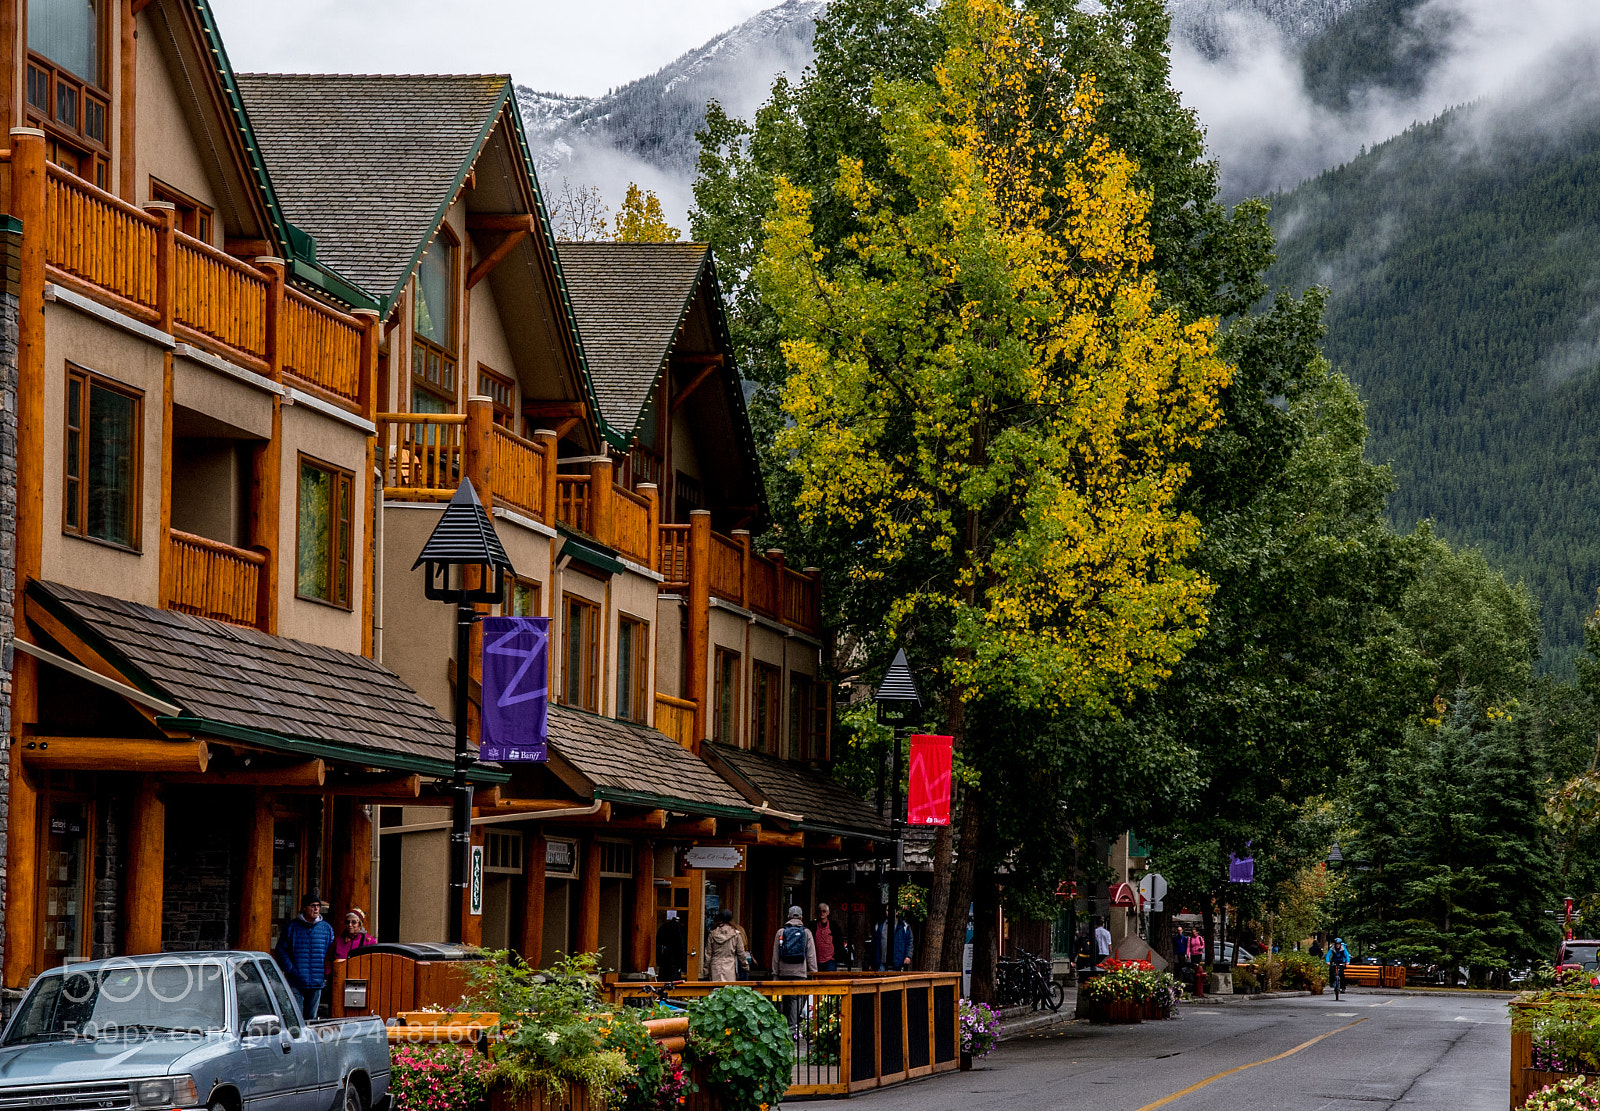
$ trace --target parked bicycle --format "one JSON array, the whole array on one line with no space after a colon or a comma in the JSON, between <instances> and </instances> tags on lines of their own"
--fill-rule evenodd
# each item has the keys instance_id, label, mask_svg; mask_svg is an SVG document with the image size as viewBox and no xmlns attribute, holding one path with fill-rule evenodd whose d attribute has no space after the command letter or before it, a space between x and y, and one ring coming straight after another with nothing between
<instances>
[{"instance_id":1,"label":"parked bicycle","mask_svg":"<svg viewBox=\"0 0 1600 1111\"><path fill-rule=\"evenodd\" d=\"M1019 948L1015 957L1000 957L997 963L997 995L1002 1006L1030 1005L1035 1011L1044 1008L1059 1012L1065 1001L1065 989L1061 983L1053 979L1050 960Z\"/></svg>"}]
</instances>

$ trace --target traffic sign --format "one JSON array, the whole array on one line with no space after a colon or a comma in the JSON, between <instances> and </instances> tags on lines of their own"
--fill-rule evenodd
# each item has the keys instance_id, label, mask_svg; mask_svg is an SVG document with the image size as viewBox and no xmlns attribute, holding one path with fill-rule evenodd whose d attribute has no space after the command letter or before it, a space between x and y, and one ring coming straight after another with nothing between
<instances>
[{"instance_id":1,"label":"traffic sign","mask_svg":"<svg viewBox=\"0 0 1600 1111\"><path fill-rule=\"evenodd\" d=\"M1163 901L1169 885L1159 873L1149 873L1141 879L1138 886L1139 893L1147 911L1158 912L1163 911Z\"/></svg>"}]
</instances>

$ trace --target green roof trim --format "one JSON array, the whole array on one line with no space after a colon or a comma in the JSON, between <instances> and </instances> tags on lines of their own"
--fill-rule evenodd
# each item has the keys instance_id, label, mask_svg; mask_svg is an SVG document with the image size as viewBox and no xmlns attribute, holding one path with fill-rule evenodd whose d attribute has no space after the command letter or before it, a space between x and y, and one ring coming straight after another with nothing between
<instances>
[{"instance_id":1,"label":"green roof trim","mask_svg":"<svg viewBox=\"0 0 1600 1111\"><path fill-rule=\"evenodd\" d=\"M753 823L761 821L761 815L750 809L725 806L682 799L667 795L600 787L594 790L594 799L616 803L713 817L726 817Z\"/></svg>"},{"instance_id":2,"label":"green roof trim","mask_svg":"<svg viewBox=\"0 0 1600 1111\"><path fill-rule=\"evenodd\" d=\"M613 551L563 525L558 525L558 533L564 538L565 542L561 550L561 555L570 556L577 561L608 574L618 574L624 572L626 568Z\"/></svg>"},{"instance_id":3,"label":"green roof trim","mask_svg":"<svg viewBox=\"0 0 1600 1111\"><path fill-rule=\"evenodd\" d=\"M332 744L239 726L184 714L177 716L158 716L156 722L159 728L185 731L258 746L292 754L444 778L453 775L453 762L400 754L382 754L370 749ZM510 783L511 774L476 765L467 772L469 780L492 784Z\"/></svg>"}]
</instances>

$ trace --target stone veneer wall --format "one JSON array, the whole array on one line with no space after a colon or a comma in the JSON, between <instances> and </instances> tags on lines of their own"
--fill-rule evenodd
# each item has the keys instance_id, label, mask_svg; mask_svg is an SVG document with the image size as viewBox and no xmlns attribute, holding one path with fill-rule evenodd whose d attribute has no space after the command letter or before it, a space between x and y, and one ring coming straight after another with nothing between
<instances>
[{"instance_id":1,"label":"stone veneer wall","mask_svg":"<svg viewBox=\"0 0 1600 1111\"><path fill-rule=\"evenodd\" d=\"M10 737L15 583L15 533L17 477L17 440L16 415L19 255L21 239L21 224L11 217L0 217L0 646L0 736ZM0 845L4 844L9 812L8 762L0 759ZM5 854L0 850L0 910L4 910ZM0 953L4 947L4 915L0 912Z\"/></svg>"}]
</instances>

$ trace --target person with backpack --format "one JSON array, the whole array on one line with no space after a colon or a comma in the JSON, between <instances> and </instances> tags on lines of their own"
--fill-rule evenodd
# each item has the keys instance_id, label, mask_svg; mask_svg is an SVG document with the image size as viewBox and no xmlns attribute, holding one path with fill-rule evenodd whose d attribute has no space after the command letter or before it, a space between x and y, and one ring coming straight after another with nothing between
<instances>
[{"instance_id":1,"label":"person with backpack","mask_svg":"<svg viewBox=\"0 0 1600 1111\"><path fill-rule=\"evenodd\" d=\"M775 934L772 952L772 968L776 979L804 979L818 970L818 964L814 934L805 926L801 907L791 906L788 911L788 918Z\"/></svg>"}]
</instances>

